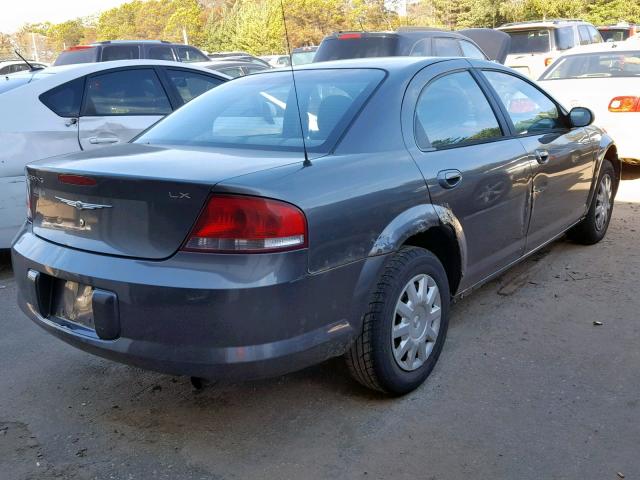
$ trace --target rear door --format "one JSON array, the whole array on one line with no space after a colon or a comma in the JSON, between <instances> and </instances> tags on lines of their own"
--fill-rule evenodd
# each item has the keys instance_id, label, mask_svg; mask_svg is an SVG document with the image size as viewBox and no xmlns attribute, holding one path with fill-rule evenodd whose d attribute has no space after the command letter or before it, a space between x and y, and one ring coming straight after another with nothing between
<instances>
[{"instance_id":1,"label":"rear door","mask_svg":"<svg viewBox=\"0 0 640 480\"><path fill-rule=\"evenodd\" d=\"M403 104L403 129L407 146L418 165L428 185L432 203L440 208L441 215L452 216L459 222L466 240L467 265L463 288L471 286L519 258L524 250L529 211L531 167L525 151L518 139L509 138L506 122L494 98L487 96L466 60L453 60L438 63L426 68L415 77L408 89Z\"/></svg>"},{"instance_id":2,"label":"rear door","mask_svg":"<svg viewBox=\"0 0 640 480\"><path fill-rule=\"evenodd\" d=\"M505 116L509 118L509 127L513 136L519 139L528 154L533 170L532 210L527 239L527 250L535 249L564 231L579 219L585 212L592 181L594 162L594 149L587 128L570 129L568 119L561 107L534 84L508 72L493 70L483 70L483 75L494 90Z\"/></svg>"},{"instance_id":3,"label":"rear door","mask_svg":"<svg viewBox=\"0 0 640 480\"><path fill-rule=\"evenodd\" d=\"M97 73L87 77L85 92L79 123L79 140L83 150L87 150L120 143L125 143L172 111L170 100L154 68L133 67Z\"/></svg>"}]
</instances>

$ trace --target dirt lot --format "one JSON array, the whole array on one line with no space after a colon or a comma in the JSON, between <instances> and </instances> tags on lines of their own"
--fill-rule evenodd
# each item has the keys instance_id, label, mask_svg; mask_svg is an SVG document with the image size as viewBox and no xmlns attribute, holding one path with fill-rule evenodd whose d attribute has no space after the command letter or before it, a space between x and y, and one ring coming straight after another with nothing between
<instances>
[{"instance_id":1,"label":"dirt lot","mask_svg":"<svg viewBox=\"0 0 640 480\"><path fill-rule=\"evenodd\" d=\"M599 479L640 479L640 168L627 169L607 238L595 247L581 247L562 240L454 306L449 338L438 366L424 387L401 399L387 400L353 385L338 360L273 380L214 387L196 393L185 378L174 378L118 365L77 351L47 334L25 318L15 305L15 286L6 256L0 267L0 479L243 479L247 478L476 479Z\"/></svg>"}]
</instances>

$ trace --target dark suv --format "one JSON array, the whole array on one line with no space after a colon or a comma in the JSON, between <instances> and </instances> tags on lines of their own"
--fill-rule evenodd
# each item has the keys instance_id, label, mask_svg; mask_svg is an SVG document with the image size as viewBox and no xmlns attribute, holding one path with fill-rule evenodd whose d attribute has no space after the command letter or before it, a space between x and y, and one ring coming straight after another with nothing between
<instances>
[{"instance_id":1,"label":"dark suv","mask_svg":"<svg viewBox=\"0 0 640 480\"><path fill-rule=\"evenodd\" d=\"M210 59L198 49L192 46L161 41L104 41L86 45L74 46L62 52L57 58L53 64L55 66L73 64L123 60L146 59L173 61L189 63L209 63Z\"/></svg>"},{"instance_id":2,"label":"dark suv","mask_svg":"<svg viewBox=\"0 0 640 480\"><path fill-rule=\"evenodd\" d=\"M324 38L317 50L313 62L358 58L400 56L419 56L462 57L485 60L494 60L503 63L508 51L510 39L501 32L489 29L472 29L456 32L430 28L414 27L406 27L394 32L337 32Z\"/></svg>"}]
</instances>

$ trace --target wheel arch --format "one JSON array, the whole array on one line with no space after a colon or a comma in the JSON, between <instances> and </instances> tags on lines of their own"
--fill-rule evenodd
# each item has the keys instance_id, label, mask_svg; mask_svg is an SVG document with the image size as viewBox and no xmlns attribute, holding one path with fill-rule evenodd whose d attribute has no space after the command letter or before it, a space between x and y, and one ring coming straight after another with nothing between
<instances>
[{"instance_id":1,"label":"wheel arch","mask_svg":"<svg viewBox=\"0 0 640 480\"><path fill-rule=\"evenodd\" d=\"M455 296L464 275L466 263L466 243L464 233L460 222L450 209L446 206L425 204L412 207L396 217L384 230L379 236L370 252L369 256L383 255L396 251L405 245L417 246L429 250L438 258L445 268L449 282L451 296Z\"/></svg>"}]
</instances>

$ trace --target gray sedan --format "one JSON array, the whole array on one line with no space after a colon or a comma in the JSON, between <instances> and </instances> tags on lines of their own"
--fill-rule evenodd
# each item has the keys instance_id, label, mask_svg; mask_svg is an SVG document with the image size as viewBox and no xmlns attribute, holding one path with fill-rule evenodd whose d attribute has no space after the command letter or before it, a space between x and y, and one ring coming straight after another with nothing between
<instances>
[{"instance_id":1,"label":"gray sedan","mask_svg":"<svg viewBox=\"0 0 640 480\"><path fill-rule=\"evenodd\" d=\"M614 142L592 123L591 111L579 107L567 112L538 86L511 70L494 63L457 58L396 58L330 62L296 69L294 86L290 70L261 73L229 82L185 105L129 144L42 161L28 166L29 217L12 248L21 309L36 323L68 343L98 355L150 369L205 378L250 378L281 374L342 355L355 378L368 387L396 395L413 390L427 378L441 353L447 332L450 303L567 232L577 243L595 244L605 236L621 171Z\"/></svg>"}]
</instances>

